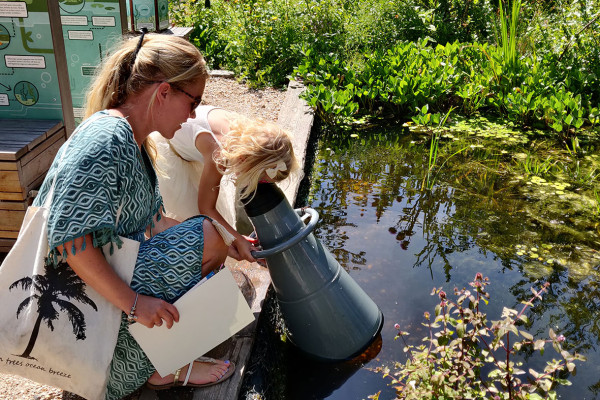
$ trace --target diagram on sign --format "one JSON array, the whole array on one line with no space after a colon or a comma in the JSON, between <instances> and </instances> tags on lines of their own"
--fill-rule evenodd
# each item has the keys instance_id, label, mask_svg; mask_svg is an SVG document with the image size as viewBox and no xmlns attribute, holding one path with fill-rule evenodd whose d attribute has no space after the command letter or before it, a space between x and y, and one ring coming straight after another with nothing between
<instances>
[{"instance_id":1,"label":"diagram on sign","mask_svg":"<svg viewBox=\"0 0 600 400\"><path fill-rule=\"evenodd\" d=\"M39 93L37 89L31 82L22 81L15 84L14 90L15 96L18 102L26 106L31 106L37 103L39 99Z\"/></svg>"},{"instance_id":2,"label":"diagram on sign","mask_svg":"<svg viewBox=\"0 0 600 400\"><path fill-rule=\"evenodd\" d=\"M35 118L62 118L62 110L54 50L47 6L47 2L17 1L0 1L0 48L2 54L0 61L0 118L30 117Z\"/></svg>"},{"instance_id":3,"label":"diagram on sign","mask_svg":"<svg viewBox=\"0 0 600 400\"><path fill-rule=\"evenodd\" d=\"M62 12L70 13L74 14L80 12L83 8L85 4L85 0L59 0L59 5Z\"/></svg>"}]
</instances>

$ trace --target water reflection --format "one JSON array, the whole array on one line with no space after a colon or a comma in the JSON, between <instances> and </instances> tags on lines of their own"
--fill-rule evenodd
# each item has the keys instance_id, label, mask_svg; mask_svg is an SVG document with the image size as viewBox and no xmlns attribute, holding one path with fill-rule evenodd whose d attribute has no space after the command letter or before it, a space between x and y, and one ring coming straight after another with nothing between
<instances>
[{"instance_id":1,"label":"water reflection","mask_svg":"<svg viewBox=\"0 0 600 400\"><path fill-rule=\"evenodd\" d=\"M393 342L395 321L411 333L411 342L420 343L422 312L432 310L434 301L427 296L433 286L462 287L479 271L491 278L492 302L487 311L490 318L497 319L503 307L518 308L520 302L530 298L530 288L545 281L551 282L550 290L543 300L530 309L531 332L539 338L546 337L549 326L566 336L569 348L588 356L588 361L579 367L579 373L570 379L575 385L558 390L565 398L592 399L599 395L600 381L600 295L598 286L600 281L600 242L597 231L599 218L589 213L587 219L581 217L580 206L566 206L570 198L569 190L545 194L506 173L497 173L486 158L498 156L494 162L507 162L499 152L490 147L475 147L469 157L480 157L481 162L468 164L466 158L455 157L436 173L436 184L429 190L421 191L422 183L428 167L424 142L418 137L396 132L381 132L370 134L363 132L359 138L332 134L322 137L312 177L309 205L319 211L321 219L316 233L323 244L328 247L340 263L383 310L387 320L382 333L383 347L379 358L385 363L405 360L399 344ZM556 355L549 349L541 360L538 354L526 354L525 359L531 367L542 369L546 360ZM371 388L373 394L386 385L383 380ZM336 392L318 398L343 399Z\"/></svg>"},{"instance_id":2,"label":"water reflection","mask_svg":"<svg viewBox=\"0 0 600 400\"><path fill-rule=\"evenodd\" d=\"M327 363L312 359L307 357L298 350L293 349L290 358L294 359L293 363L288 364L288 376L293 377L289 382L286 389L286 399L295 400L325 399L346 384L350 378L369 362L375 358L381 350L382 344L382 336L378 334L374 341L365 352L349 361L333 363ZM356 395L354 388L350 393ZM345 388L344 392L348 393L349 388Z\"/></svg>"}]
</instances>

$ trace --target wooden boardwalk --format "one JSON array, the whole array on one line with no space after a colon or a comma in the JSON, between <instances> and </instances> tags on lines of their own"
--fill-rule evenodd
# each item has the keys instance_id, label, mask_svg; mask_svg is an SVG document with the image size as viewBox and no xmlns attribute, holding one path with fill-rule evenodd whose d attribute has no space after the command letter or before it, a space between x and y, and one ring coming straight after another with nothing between
<instances>
[{"instance_id":1,"label":"wooden boardwalk","mask_svg":"<svg viewBox=\"0 0 600 400\"><path fill-rule=\"evenodd\" d=\"M220 359L229 359L236 364L236 373L228 380L220 384L200 389L193 389L181 388L156 392L145 388L137 398L141 400L238 400L245 370L248 363L255 338L258 320L267 291L271 282L268 269L255 263L243 262L228 259L226 264L232 271L255 316L255 321L206 355ZM288 85L285 101L280 110L277 123L293 134L294 150L302 167L306 157L307 145L312 127L314 116L312 110L299 96L304 88L300 83L293 81ZM281 186L290 204L294 204L301 179L297 179Z\"/></svg>"}]
</instances>

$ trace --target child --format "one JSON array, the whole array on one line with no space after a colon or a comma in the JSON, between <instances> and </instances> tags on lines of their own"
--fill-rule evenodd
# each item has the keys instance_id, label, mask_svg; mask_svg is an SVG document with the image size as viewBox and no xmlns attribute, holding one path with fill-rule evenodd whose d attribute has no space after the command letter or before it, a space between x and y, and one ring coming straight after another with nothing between
<instances>
[{"instance_id":1,"label":"child","mask_svg":"<svg viewBox=\"0 0 600 400\"><path fill-rule=\"evenodd\" d=\"M236 188L236 193L243 203L251 198L259 181L280 182L299 169L289 134L276 125L262 120L251 120L221 109L209 106L199 106L196 110L196 118L188 119L169 141L161 140L160 135L153 134L158 154L159 182L167 213L176 219L182 220L199 213L210 216L223 225L232 236L229 255L238 260L256 261L250 252L255 249L251 241L244 237L233 228L233 218L230 211L236 200L224 196L220 186L229 184L227 179L222 179L224 175L229 175Z\"/></svg>"}]
</instances>

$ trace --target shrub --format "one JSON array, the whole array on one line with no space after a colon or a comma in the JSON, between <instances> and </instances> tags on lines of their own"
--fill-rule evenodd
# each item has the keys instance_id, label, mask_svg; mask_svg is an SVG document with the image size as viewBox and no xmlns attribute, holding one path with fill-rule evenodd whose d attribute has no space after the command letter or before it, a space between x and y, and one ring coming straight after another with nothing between
<instances>
[{"instance_id":1,"label":"shrub","mask_svg":"<svg viewBox=\"0 0 600 400\"><path fill-rule=\"evenodd\" d=\"M454 289L456 300L450 299L442 289L434 289L431 295L438 295L440 302L433 317L426 311L424 324L429 330L429 336L422 339L424 344L415 347L405 343L408 359L405 363L396 365L393 371L387 368L381 369L385 377L390 377L400 399L531 399L556 399L555 386L570 384L563 376L565 371L575 374L575 361L585 359L580 354L571 354L563 348L565 338L549 329L549 340L536 339L524 329L529 321L524 311L536 300L540 300L549 285L545 284L538 290L532 289L533 297L524 303L521 311L504 308L500 321L488 321L487 316L480 308L490 297L486 290L489 280L478 273L470 285L471 289ZM526 370L522 361L514 361L515 356L531 350L543 352L547 342L551 344L561 358L548 361L544 371ZM401 330L397 323L398 337L403 340L409 334Z\"/></svg>"}]
</instances>

